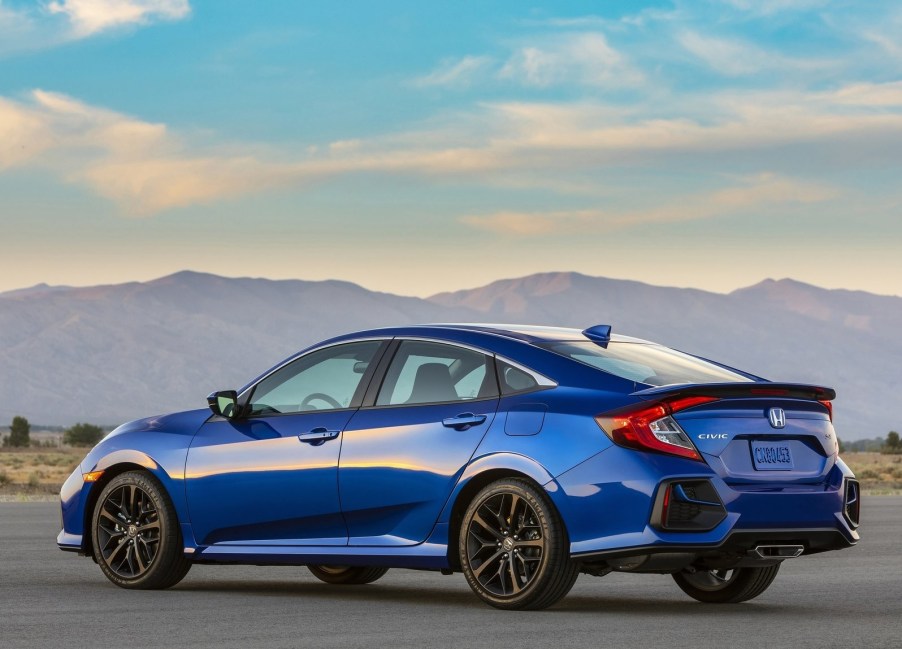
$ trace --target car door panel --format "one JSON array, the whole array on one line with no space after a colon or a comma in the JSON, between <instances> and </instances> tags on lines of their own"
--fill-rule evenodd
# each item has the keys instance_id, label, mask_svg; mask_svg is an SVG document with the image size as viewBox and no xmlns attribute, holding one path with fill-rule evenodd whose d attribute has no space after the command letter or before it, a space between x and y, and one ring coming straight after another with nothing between
<instances>
[{"instance_id":1,"label":"car door panel","mask_svg":"<svg viewBox=\"0 0 902 649\"><path fill-rule=\"evenodd\" d=\"M189 450L186 465L186 493L195 537L199 544L312 545L346 545L347 535L338 495L338 464L342 432L359 404L387 342L378 339L335 345L314 350L271 372L248 390L235 420L215 416L200 429Z\"/></svg>"},{"instance_id":2,"label":"car door panel","mask_svg":"<svg viewBox=\"0 0 902 649\"><path fill-rule=\"evenodd\" d=\"M409 545L423 542L427 538L459 477L492 423L498 404L498 388L492 356L474 349L442 342L423 340L399 340L392 350L393 356L385 367L378 393L371 392L365 406L354 415L344 435L339 466L339 490L351 545Z\"/></svg>"},{"instance_id":3,"label":"car door panel","mask_svg":"<svg viewBox=\"0 0 902 649\"><path fill-rule=\"evenodd\" d=\"M347 530L340 511L337 489L337 469L341 436L314 445L302 442L297 435L318 429L342 431L353 413L352 409L233 421L213 420L204 425L196 436L189 450L186 467L186 488L192 526L197 542L203 545L218 543L240 543L290 545L345 545L347 540Z\"/></svg>"},{"instance_id":4,"label":"car door panel","mask_svg":"<svg viewBox=\"0 0 902 649\"><path fill-rule=\"evenodd\" d=\"M426 539L461 474L493 421L499 400L491 399L478 402L417 406L361 409L352 419L345 431L340 459L339 488L351 545L407 545L419 543ZM461 430L444 426L441 421L464 413L486 416L483 423Z\"/></svg>"}]
</instances>

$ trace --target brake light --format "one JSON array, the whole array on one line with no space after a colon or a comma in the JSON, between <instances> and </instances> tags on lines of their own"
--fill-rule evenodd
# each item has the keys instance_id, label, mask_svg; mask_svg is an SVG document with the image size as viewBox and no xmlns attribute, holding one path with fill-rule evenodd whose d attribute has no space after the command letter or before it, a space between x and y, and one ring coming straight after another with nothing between
<instances>
[{"instance_id":1,"label":"brake light","mask_svg":"<svg viewBox=\"0 0 902 649\"><path fill-rule=\"evenodd\" d=\"M819 400L819 403L824 406L827 410L829 418L832 423L833 420L833 405L831 401L827 400Z\"/></svg>"},{"instance_id":2,"label":"brake light","mask_svg":"<svg viewBox=\"0 0 902 649\"><path fill-rule=\"evenodd\" d=\"M624 447L664 453L701 461L701 456L685 433L671 415L682 410L718 400L714 397L698 396L689 396L661 402L652 405L642 404L634 405L597 416L596 422L614 443Z\"/></svg>"}]
</instances>

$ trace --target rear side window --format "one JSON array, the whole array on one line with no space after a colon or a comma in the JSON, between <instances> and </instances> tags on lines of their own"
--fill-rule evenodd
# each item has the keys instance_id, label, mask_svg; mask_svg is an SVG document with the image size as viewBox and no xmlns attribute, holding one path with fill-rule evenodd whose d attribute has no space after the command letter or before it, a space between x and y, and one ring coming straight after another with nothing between
<instances>
[{"instance_id":1,"label":"rear side window","mask_svg":"<svg viewBox=\"0 0 902 649\"><path fill-rule=\"evenodd\" d=\"M750 378L687 354L657 344L611 341L606 348L589 341L551 342L541 346L554 352L625 379L654 386L677 384L748 382Z\"/></svg>"},{"instance_id":2,"label":"rear side window","mask_svg":"<svg viewBox=\"0 0 902 649\"><path fill-rule=\"evenodd\" d=\"M499 359L498 361L499 379L502 394L506 395L534 390L540 387L538 382L535 377L528 372Z\"/></svg>"},{"instance_id":3,"label":"rear side window","mask_svg":"<svg viewBox=\"0 0 902 649\"><path fill-rule=\"evenodd\" d=\"M375 405L392 405L436 403L462 401L498 396L491 358L479 352L447 344L418 341L403 341L390 365Z\"/></svg>"}]
</instances>

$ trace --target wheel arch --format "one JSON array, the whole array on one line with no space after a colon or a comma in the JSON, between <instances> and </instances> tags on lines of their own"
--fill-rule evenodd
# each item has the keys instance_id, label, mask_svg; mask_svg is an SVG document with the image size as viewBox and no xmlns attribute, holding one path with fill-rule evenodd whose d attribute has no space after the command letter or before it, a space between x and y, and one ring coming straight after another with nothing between
<instances>
[{"instance_id":1,"label":"wheel arch","mask_svg":"<svg viewBox=\"0 0 902 649\"><path fill-rule=\"evenodd\" d=\"M486 456L475 461L468 466L450 499L441 520L448 520L447 560L452 569L460 570L460 562L457 549L463 515L476 494L486 486L498 480L509 478L515 478L527 481L541 491L548 491L549 482L554 485L553 476L542 466L526 456L505 453ZM566 524L551 497L546 500L558 515L566 535Z\"/></svg>"},{"instance_id":2,"label":"wheel arch","mask_svg":"<svg viewBox=\"0 0 902 649\"><path fill-rule=\"evenodd\" d=\"M140 471L151 474L160 482L172 501L176 501L169 487L170 477L161 466L148 455L133 451L119 451L106 456L97 462L91 471L104 471L99 479L93 483L86 499L84 509L82 549L85 555L94 558L92 538L93 533L92 524L93 513L100 495L104 489L113 479L122 474L131 471ZM178 506L175 507L178 516Z\"/></svg>"}]
</instances>

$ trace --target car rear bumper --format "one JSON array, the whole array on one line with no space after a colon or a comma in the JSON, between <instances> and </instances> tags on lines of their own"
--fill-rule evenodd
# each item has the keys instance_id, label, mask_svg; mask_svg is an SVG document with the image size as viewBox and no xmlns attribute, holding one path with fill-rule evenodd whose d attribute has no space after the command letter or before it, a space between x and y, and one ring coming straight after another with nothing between
<instances>
[{"instance_id":1,"label":"car rear bumper","mask_svg":"<svg viewBox=\"0 0 902 649\"><path fill-rule=\"evenodd\" d=\"M858 542L859 535L846 513L847 486L855 478L840 460L821 483L766 483L729 485L705 465L684 459L611 448L559 477L545 488L561 513L570 535L571 556L578 559L625 556L646 553L686 552L703 553L747 552L758 545L785 544L802 546L804 554L847 548ZM707 481L717 494L704 500L720 500L721 515L708 517L697 529L669 529L661 515L662 494L669 483Z\"/></svg>"},{"instance_id":2,"label":"car rear bumper","mask_svg":"<svg viewBox=\"0 0 902 649\"><path fill-rule=\"evenodd\" d=\"M649 555L667 553L689 553L700 557L733 556L737 557L747 555L760 545L799 545L804 547L804 555L847 548L856 544L858 536L854 531L855 540L851 540L838 530L828 528L824 529L801 529L797 530L773 529L736 530L729 533L722 541L715 543L682 543L664 542L648 545L575 553L570 556L581 561L589 561L597 559L613 559L644 554Z\"/></svg>"}]
</instances>

